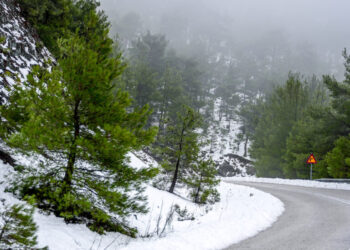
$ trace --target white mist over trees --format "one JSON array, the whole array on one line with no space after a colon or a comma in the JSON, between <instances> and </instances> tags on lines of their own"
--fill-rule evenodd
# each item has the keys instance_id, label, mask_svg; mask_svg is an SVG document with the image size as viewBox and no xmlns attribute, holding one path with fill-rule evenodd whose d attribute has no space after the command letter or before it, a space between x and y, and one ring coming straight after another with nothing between
<instances>
[{"instance_id":1,"label":"white mist over trees","mask_svg":"<svg viewBox=\"0 0 350 250\"><path fill-rule=\"evenodd\" d=\"M349 60L345 48L349 47L350 33L345 26L350 20L347 11L350 6L349 1L311 0L267 0L261 1L225 0L219 1L201 0L189 1L153 0L147 1L127 0L102 0L102 6L112 23L111 35L117 34L126 53L133 49L133 42L146 34L165 37L167 45L164 57L175 59L175 54L181 58L189 58L197 63L200 84L195 85L199 92L191 97L204 101L197 108L207 109L201 114L210 114L210 103L219 99L219 121L224 122L238 116L241 123L240 132L236 140L247 148L250 144L250 150L245 150L244 157L249 154L253 158L258 175L271 177L306 178L304 158L312 151L318 154L320 163L315 171L317 177L331 177L348 176L342 168L349 165L348 154L344 153L350 142L348 135L350 131L349 125L330 124L326 121L342 122L337 118L330 118L332 112L345 113L334 104L341 103L348 109L348 82ZM298 140L300 134L312 134L308 128L320 135L320 140L311 145ZM330 159L340 159L338 166L330 165ZM204 123L210 126L213 120L208 115ZM290 118L292 112L299 114ZM344 81L344 69L347 71ZM319 128L314 124L323 124ZM344 49L344 57L340 54ZM344 58L347 61L344 68ZM277 129L272 124L277 124Z\"/></svg>"},{"instance_id":2,"label":"white mist over trees","mask_svg":"<svg viewBox=\"0 0 350 250\"><path fill-rule=\"evenodd\" d=\"M117 32L121 38L132 36L149 30L153 33L165 34L170 46L187 56L204 57L202 54L239 58L241 53L270 58L277 54L287 60L284 75L286 76L290 70L300 72L304 74L335 74L338 79L343 77L341 50L349 45L350 33L344 26L350 19L347 13L350 3L344 0L335 1L325 0L320 1L314 0L303 1L275 0L254 1L230 0L213 1L207 0L194 0L190 1L178 0L174 1L168 0L101 0L101 6L112 22L112 31Z\"/></svg>"}]
</instances>

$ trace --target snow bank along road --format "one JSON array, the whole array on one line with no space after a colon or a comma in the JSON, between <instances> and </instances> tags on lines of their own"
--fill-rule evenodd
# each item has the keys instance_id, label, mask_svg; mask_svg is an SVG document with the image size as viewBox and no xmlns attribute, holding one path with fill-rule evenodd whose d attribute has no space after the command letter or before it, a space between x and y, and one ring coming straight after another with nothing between
<instances>
[{"instance_id":1,"label":"snow bank along road","mask_svg":"<svg viewBox=\"0 0 350 250\"><path fill-rule=\"evenodd\" d=\"M280 199L285 205L285 211L271 227L253 237L231 246L226 250L240 249L257 249L282 250L286 249L297 250L350 250L350 190L337 190L301 187L295 186L275 184L239 182L236 181L233 183L253 187L269 193Z\"/></svg>"}]
</instances>

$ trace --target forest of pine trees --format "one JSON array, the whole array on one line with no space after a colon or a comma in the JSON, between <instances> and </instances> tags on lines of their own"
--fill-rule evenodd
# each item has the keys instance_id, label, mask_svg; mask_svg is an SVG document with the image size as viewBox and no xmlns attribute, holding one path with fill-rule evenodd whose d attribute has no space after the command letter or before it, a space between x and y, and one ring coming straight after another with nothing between
<instances>
[{"instance_id":1,"label":"forest of pine trees","mask_svg":"<svg viewBox=\"0 0 350 250\"><path fill-rule=\"evenodd\" d=\"M97 10L98 2L91 0L68 0L58 1L46 0L42 2L24 1L19 2L22 14L37 31L43 43L52 53L54 61L49 60L42 66L34 66L24 81L18 79L15 85L8 87L8 102L0 107L1 125L1 141L22 155L40 157L37 166L15 166L16 175L7 191L43 210L56 215L71 223L84 223L92 230L102 234L108 231L117 231L135 238L137 230L127 223L126 219L132 214L147 213L147 201L143 193L146 183L158 174L166 178L166 190L173 193L178 183L186 183L192 190L190 198L198 204L212 203L220 199L215 187L218 183L215 166L212 162L198 159L199 149L199 135L195 130L201 126L200 110L203 106L205 98L201 78L202 74L196 61L179 57L174 53L167 53L168 44L164 36L147 33L134 40L129 51L122 51L117 42L109 38L109 24L103 12ZM35 232L36 227L32 220L33 211L16 205L4 211L3 217L4 223L0 239L4 246L13 246L7 238L12 229L7 226L8 217L22 216L26 239L19 234L15 241L26 246L36 246ZM129 151L146 149L163 163L161 169L151 167L139 170L128 165L126 156Z\"/></svg>"},{"instance_id":2,"label":"forest of pine trees","mask_svg":"<svg viewBox=\"0 0 350 250\"><path fill-rule=\"evenodd\" d=\"M13 180L8 190L37 207L63 218L66 222L84 223L92 230L102 234L108 231L117 231L135 238L137 230L125 221L130 214L147 213L147 201L143 193L145 183L152 182L154 186L172 193L176 193L176 187L185 187L189 192L189 199L198 204L215 203L221 199L216 187L219 183L216 163L201 150L206 141L204 133L212 121L213 104L216 99L220 98L219 117L230 120L237 116L240 122L235 143L244 143L244 156L254 160L254 166L258 177L309 178L309 170L306 164L306 157L312 152L319 162L314 169L314 178L350 178L350 57L345 49L343 54L345 61L345 81L339 82L333 76L309 77L292 72L285 78L282 72L286 70L288 64L283 61L286 48L277 51L276 56L271 58L255 56L251 53L237 53L238 60L220 58L208 47L196 44L192 49L204 49L200 56L187 56L173 48L165 35L149 32L140 32L137 26L127 31L122 29L123 38L116 36L111 38L110 24L104 12L98 9L99 3L94 0L47 0L39 1L23 0L18 2L23 16L37 32L44 46L48 48L53 57L42 67L34 66L24 81L18 79L14 87L8 87L8 102L0 107L1 125L0 134L2 143L23 155L41 157L38 166L15 166L17 178ZM35 247L36 241L34 234L36 227L31 218L34 211L22 206L13 206L0 212L4 220L17 220L27 239L17 233L17 243ZM160 167L137 170L127 164L127 153L133 150L144 150L160 163ZM11 246L8 235L16 233L14 228L4 229L7 225L1 225L0 242ZM129 24L137 24L137 16L129 15L127 19Z\"/></svg>"},{"instance_id":3,"label":"forest of pine trees","mask_svg":"<svg viewBox=\"0 0 350 250\"><path fill-rule=\"evenodd\" d=\"M350 132L349 114L350 106L350 94L349 90L350 82L350 59L344 49L345 67L346 71L344 82L339 82L330 76L324 75L322 81L314 77L307 79L300 76L291 74L285 84L275 88L271 94L262 102L257 102L249 107L251 112L242 114L244 118L247 114L251 117L245 118L253 128L252 133L252 144L250 152L252 157L256 159L255 164L258 176L293 178L300 178L305 179L309 178L309 169L305 161L312 152L317 157L318 163L314 169L314 178L323 178L327 177L340 178L349 178L350 140L349 136ZM253 116L261 118L256 120Z\"/></svg>"}]
</instances>

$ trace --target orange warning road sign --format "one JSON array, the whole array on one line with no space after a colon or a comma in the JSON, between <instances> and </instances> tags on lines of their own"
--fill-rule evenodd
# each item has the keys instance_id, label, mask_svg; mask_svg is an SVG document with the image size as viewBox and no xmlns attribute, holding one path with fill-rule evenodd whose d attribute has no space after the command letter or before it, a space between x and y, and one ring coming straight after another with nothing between
<instances>
[{"instance_id":1,"label":"orange warning road sign","mask_svg":"<svg viewBox=\"0 0 350 250\"><path fill-rule=\"evenodd\" d=\"M317 162L313 154L310 154L310 155L307 160L307 163L310 164L316 164Z\"/></svg>"}]
</instances>

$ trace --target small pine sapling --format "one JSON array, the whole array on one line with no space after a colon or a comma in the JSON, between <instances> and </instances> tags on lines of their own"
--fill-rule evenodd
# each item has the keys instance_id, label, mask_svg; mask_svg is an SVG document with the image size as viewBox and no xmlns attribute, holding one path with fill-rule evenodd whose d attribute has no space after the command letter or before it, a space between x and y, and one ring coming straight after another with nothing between
<instances>
[{"instance_id":1,"label":"small pine sapling","mask_svg":"<svg viewBox=\"0 0 350 250\"><path fill-rule=\"evenodd\" d=\"M17 248L20 249L35 247L37 244L37 237L35 234L37 230L37 227L33 219L34 207L29 208L22 204L15 204L11 206L6 205L5 200L1 200L2 205L0 209L0 248L3 249Z\"/></svg>"},{"instance_id":2,"label":"small pine sapling","mask_svg":"<svg viewBox=\"0 0 350 250\"><path fill-rule=\"evenodd\" d=\"M211 160L201 160L192 165L192 168L190 172L184 180L184 181L191 190L190 195L194 202L200 204L210 203L214 203L220 200L220 195L216 188L220 181L216 177L217 170L216 170L214 162Z\"/></svg>"}]
</instances>

